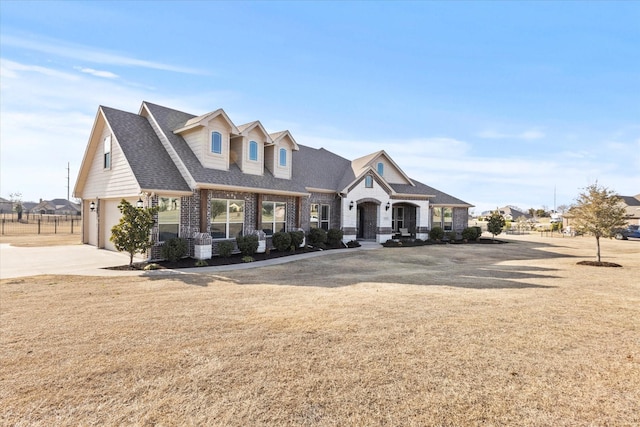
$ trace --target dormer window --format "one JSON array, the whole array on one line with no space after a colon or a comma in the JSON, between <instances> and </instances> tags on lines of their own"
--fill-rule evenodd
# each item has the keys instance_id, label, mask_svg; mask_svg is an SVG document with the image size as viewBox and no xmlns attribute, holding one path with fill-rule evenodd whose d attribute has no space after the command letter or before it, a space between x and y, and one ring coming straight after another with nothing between
<instances>
[{"instance_id":1,"label":"dormer window","mask_svg":"<svg viewBox=\"0 0 640 427\"><path fill-rule=\"evenodd\" d=\"M287 150L284 148L280 148L279 153L279 165L283 167L286 167L287 163Z\"/></svg>"},{"instance_id":2,"label":"dormer window","mask_svg":"<svg viewBox=\"0 0 640 427\"><path fill-rule=\"evenodd\" d=\"M258 146L257 142L253 140L249 142L249 160L256 161L258 160Z\"/></svg>"},{"instance_id":3,"label":"dormer window","mask_svg":"<svg viewBox=\"0 0 640 427\"><path fill-rule=\"evenodd\" d=\"M104 140L103 143L103 168L106 169L110 169L111 167L111 135L107 135Z\"/></svg>"},{"instance_id":4,"label":"dormer window","mask_svg":"<svg viewBox=\"0 0 640 427\"><path fill-rule=\"evenodd\" d=\"M384 174L384 164L381 162L380 161L377 165L377 171L379 175L383 176Z\"/></svg>"},{"instance_id":5,"label":"dormer window","mask_svg":"<svg viewBox=\"0 0 640 427\"><path fill-rule=\"evenodd\" d=\"M211 133L211 152L217 154L221 154L222 152L222 136L219 132L215 131Z\"/></svg>"}]
</instances>

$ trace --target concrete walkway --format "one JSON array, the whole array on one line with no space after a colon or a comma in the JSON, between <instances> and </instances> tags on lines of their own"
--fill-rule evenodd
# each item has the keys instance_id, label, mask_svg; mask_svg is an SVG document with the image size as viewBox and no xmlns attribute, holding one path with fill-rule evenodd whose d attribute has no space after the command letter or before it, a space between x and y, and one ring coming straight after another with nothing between
<instances>
[{"instance_id":1,"label":"concrete walkway","mask_svg":"<svg viewBox=\"0 0 640 427\"><path fill-rule=\"evenodd\" d=\"M336 252L330 251L320 251L250 263L175 270L132 271L107 270L103 268L128 264L130 258L127 254L98 249L89 245L77 245L34 247L17 247L6 244L0 244L0 279L5 279L47 274L66 275L111 276L130 276L197 273L202 274L275 265L323 255ZM373 242L362 242L362 247L351 250L369 250L381 248L380 244ZM135 258L134 262L144 261L142 258Z\"/></svg>"}]
</instances>

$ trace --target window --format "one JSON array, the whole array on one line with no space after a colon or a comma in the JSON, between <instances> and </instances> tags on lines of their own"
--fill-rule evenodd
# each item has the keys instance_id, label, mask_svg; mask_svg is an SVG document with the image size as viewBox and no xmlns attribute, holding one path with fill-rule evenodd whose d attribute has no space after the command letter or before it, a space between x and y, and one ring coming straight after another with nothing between
<instances>
[{"instance_id":1,"label":"window","mask_svg":"<svg viewBox=\"0 0 640 427\"><path fill-rule=\"evenodd\" d=\"M330 210L330 206L326 204L322 204L324 205L321 205L320 214L320 228L321 228L327 231L329 230L329 226L330 218L329 214Z\"/></svg>"},{"instance_id":2,"label":"window","mask_svg":"<svg viewBox=\"0 0 640 427\"><path fill-rule=\"evenodd\" d=\"M377 165L377 171L379 175L383 176L384 174L384 164L381 162L380 161Z\"/></svg>"},{"instance_id":3,"label":"window","mask_svg":"<svg viewBox=\"0 0 640 427\"><path fill-rule=\"evenodd\" d=\"M438 227L442 228L442 208L438 207L434 207L432 210L432 217L431 228Z\"/></svg>"},{"instance_id":4,"label":"window","mask_svg":"<svg viewBox=\"0 0 640 427\"><path fill-rule=\"evenodd\" d=\"M365 187L368 188L373 188L373 178L371 175L367 175L365 178Z\"/></svg>"},{"instance_id":5,"label":"window","mask_svg":"<svg viewBox=\"0 0 640 427\"><path fill-rule=\"evenodd\" d=\"M211 199L211 220L210 231L213 239L221 239L234 238L243 235L244 223L244 212L245 204L244 200Z\"/></svg>"},{"instance_id":6,"label":"window","mask_svg":"<svg viewBox=\"0 0 640 427\"><path fill-rule=\"evenodd\" d=\"M442 208L443 212L443 226L442 228L446 231L450 231L454 228L452 227L453 223L453 212L452 208L450 208L444 207L446 208Z\"/></svg>"},{"instance_id":7,"label":"window","mask_svg":"<svg viewBox=\"0 0 640 427\"><path fill-rule=\"evenodd\" d=\"M275 232L282 232L286 231L286 203L282 202L274 202L266 201L262 203L262 229L267 235L271 235Z\"/></svg>"},{"instance_id":8,"label":"window","mask_svg":"<svg viewBox=\"0 0 640 427\"><path fill-rule=\"evenodd\" d=\"M284 167L285 166L287 165L287 150L284 148L280 148L279 153L279 165Z\"/></svg>"},{"instance_id":9,"label":"window","mask_svg":"<svg viewBox=\"0 0 640 427\"><path fill-rule=\"evenodd\" d=\"M249 144L249 160L256 161L258 160L258 145L256 141L250 141Z\"/></svg>"},{"instance_id":10,"label":"window","mask_svg":"<svg viewBox=\"0 0 640 427\"><path fill-rule=\"evenodd\" d=\"M311 204L310 219L310 228L318 228L319 224L319 204Z\"/></svg>"},{"instance_id":11,"label":"window","mask_svg":"<svg viewBox=\"0 0 640 427\"><path fill-rule=\"evenodd\" d=\"M321 228L325 230L329 230L330 218L330 205L326 204L311 204L311 211L310 228Z\"/></svg>"},{"instance_id":12,"label":"window","mask_svg":"<svg viewBox=\"0 0 640 427\"><path fill-rule=\"evenodd\" d=\"M166 241L179 236L180 212L180 198L164 197L159 197L158 202L158 219L159 241Z\"/></svg>"},{"instance_id":13,"label":"window","mask_svg":"<svg viewBox=\"0 0 640 427\"><path fill-rule=\"evenodd\" d=\"M404 225L405 220L404 219L404 207L393 207L392 214L392 229L394 232L398 232L400 228L405 228Z\"/></svg>"},{"instance_id":14,"label":"window","mask_svg":"<svg viewBox=\"0 0 640 427\"><path fill-rule=\"evenodd\" d=\"M221 154L222 152L222 136L219 132L215 131L211 133L211 152L217 154Z\"/></svg>"},{"instance_id":15,"label":"window","mask_svg":"<svg viewBox=\"0 0 640 427\"><path fill-rule=\"evenodd\" d=\"M103 142L103 165L104 169L110 169L111 167L111 135L107 135L109 136L106 136Z\"/></svg>"}]
</instances>

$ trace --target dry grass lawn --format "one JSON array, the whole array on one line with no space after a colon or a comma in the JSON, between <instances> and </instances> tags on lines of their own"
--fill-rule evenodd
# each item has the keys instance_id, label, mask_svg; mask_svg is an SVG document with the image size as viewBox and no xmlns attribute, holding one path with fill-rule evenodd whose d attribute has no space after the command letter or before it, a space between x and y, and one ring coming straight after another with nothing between
<instances>
[{"instance_id":1,"label":"dry grass lawn","mask_svg":"<svg viewBox=\"0 0 640 427\"><path fill-rule=\"evenodd\" d=\"M198 273L117 278L45 276L0 281L0 423L4 425L310 425L495 426L514 425L559 426L636 426L640 424L640 242L603 241L603 260L623 264L623 269L576 266L577 261L594 258L595 241L588 238L545 239L532 236L512 238L512 243L500 245L450 245L368 251L343 251L284 265L206 275Z\"/></svg>"}]
</instances>

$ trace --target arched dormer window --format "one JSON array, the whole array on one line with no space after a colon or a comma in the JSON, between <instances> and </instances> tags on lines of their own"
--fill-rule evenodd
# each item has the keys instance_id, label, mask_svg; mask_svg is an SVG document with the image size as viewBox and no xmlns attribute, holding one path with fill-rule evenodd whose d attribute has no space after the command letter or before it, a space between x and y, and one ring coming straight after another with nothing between
<instances>
[{"instance_id":1,"label":"arched dormer window","mask_svg":"<svg viewBox=\"0 0 640 427\"><path fill-rule=\"evenodd\" d=\"M211 133L211 152L217 154L221 154L222 152L222 136L219 132L215 131Z\"/></svg>"},{"instance_id":2,"label":"arched dormer window","mask_svg":"<svg viewBox=\"0 0 640 427\"><path fill-rule=\"evenodd\" d=\"M384 164L381 162L380 161L377 165L377 171L379 175L383 176L384 174Z\"/></svg>"},{"instance_id":3,"label":"arched dormer window","mask_svg":"<svg viewBox=\"0 0 640 427\"><path fill-rule=\"evenodd\" d=\"M256 161L258 160L258 146L257 142L253 140L249 142L249 160Z\"/></svg>"},{"instance_id":4,"label":"arched dormer window","mask_svg":"<svg viewBox=\"0 0 640 427\"><path fill-rule=\"evenodd\" d=\"M280 148L279 153L279 165L283 167L287 166L287 152L286 148Z\"/></svg>"}]
</instances>

